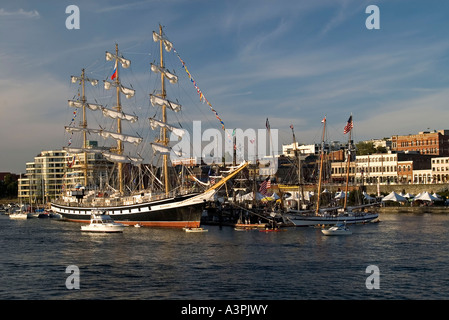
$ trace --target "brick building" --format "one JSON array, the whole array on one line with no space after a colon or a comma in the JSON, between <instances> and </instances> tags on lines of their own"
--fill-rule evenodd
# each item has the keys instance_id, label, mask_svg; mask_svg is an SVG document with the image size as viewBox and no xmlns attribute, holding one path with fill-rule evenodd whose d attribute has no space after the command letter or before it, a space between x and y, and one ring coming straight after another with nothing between
<instances>
[{"instance_id":1,"label":"brick building","mask_svg":"<svg viewBox=\"0 0 449 320\"><path fill-rule=\"evenodd\" d=\"M449 156L449 130L435 130L431 132L419 132L418 134L408 135L400 135L392 136L392 151L399 152L414 151L424 155L445 156Z\"/></svg>"}]
</instances>

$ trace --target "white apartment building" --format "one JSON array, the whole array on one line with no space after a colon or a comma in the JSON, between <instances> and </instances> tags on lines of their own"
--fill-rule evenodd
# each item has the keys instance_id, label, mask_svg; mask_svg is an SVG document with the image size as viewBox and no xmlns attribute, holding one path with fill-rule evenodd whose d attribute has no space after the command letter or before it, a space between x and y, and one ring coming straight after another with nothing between
<instances>
[{"instance_id":1,"label":"white apartment building","mask_svg":"<svg viewBox=\"0 0 449 320\"><path fill-rule=\"evenodd\" d=\"M431 183L437 181L449 181L449 157L441 158L432 158L428 155L420 155L416 153L385 153L383 154L377 154L356 156L355 164L351 162L350 181L359 184L394 183L412 184L410 183ZM334 182L341 182L342 178L346 173L346 162L333 162L331 166L332 174L332 178ZM430 165L432 159L432 168L428 169Z\"/></svg>"},{"instance_id":2,"label":"white apartment building","mask_svg":"<svg viewBox=\"0 0 449 320\"><path fill-rule=\"evenodd\" d=\"M25 177L20 178L18 182L18 195L19 199L22 203L43 204L59 196L64 188L71 188L78 184L84 185L84 177L85 167L84 154L70 154L63 150L53 150L49 151L43 151L35 157L33 162L26 162L26 172ZM102 180L107 181L107 176L114 164L105 160L101 154L91 153L87 153L87 180L89 185L99 185Z\"/></svg>"},{"instance_id":3,"label":"white apartment building","mask_svg":"<svg viewBox=\"0 0 449 320\"><path fill-rule=\"evenodd\" d=\"M431 163L431 172L434 184L435 183L444 183L449 181L449 157L433 157Z\"/></svg>"},{"instance_id":4,"label":"white apartment building","mask_svg":"<svg viewBox=\"0 0 449 320\"><path fill-rule=\"evenodd\" d=\"M373 183L397 183L398 181L397 167L398 159L398 154L393 154L387 153L385 154L378 154L358 156L356 158L356 182L368 184Z\"/></svg>"}]
</instances>

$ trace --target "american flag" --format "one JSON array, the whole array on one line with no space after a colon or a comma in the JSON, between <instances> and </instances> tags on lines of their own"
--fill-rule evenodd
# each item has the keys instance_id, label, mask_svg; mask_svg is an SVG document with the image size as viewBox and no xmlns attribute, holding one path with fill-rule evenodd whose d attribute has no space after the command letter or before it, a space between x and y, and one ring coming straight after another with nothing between
<instances>
[{"instance_id":1,"label":"american flag","mask_svg":"<svg viewBox=\"0 0 449 320\"><path fill-rule=\"evenodd\" d=\"M344 134L346 134L351 131L351 130L353 127L352 114L349 118L347 123L345 127L344 128Z\"/></svg>"},{"instance_id":2,"label":"american flag","mask_svg":"<svg viewBox=\"0 0 449 320\"><path fill-rule=\"evenodd\" d=\"M260 186L259 191L262 195L266 195L267 191L271 186L270 177L268 177L268 178L264 180Z\"/></svg>"}]
</instances>

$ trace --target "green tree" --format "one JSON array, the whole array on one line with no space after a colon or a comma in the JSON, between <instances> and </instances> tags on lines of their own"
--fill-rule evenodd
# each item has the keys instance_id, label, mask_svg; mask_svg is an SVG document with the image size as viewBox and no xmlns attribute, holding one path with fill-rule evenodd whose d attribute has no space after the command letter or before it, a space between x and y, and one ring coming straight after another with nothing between
<instances>
[{"instance_id":1,"label":"green tree","mask_svg":"<svg viewBox=\"0 0 449 320\"><path fill-rule=\"evenodd\" d=\"M356 145L356 150L357 150L356 154L359 155L369 155L375 153L376 153L377 150L376 149L373 142L358 142Z\"/></svg>"},{"instance_id":2,"label":"green tree","mask_svg":"<svg viewBox=\"0 0 449 320\"><path fill-rule=\"evenodd\" d=\"M3 181L0 181L0 198L16 198L18 194L18 181L13 179L11 175L6 175Z\"/></svg>"}]
</instances>

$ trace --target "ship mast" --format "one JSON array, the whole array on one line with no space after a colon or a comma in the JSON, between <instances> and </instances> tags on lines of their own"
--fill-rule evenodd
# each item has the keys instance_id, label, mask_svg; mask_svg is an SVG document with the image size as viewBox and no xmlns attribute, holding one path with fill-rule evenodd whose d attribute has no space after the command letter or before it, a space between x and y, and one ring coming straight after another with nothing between
<instances>
[{"instance_id":1,"label":"ship mast","mask_svg":"<svg viewBox=\"0 0 449 320\"><path fill-rule=\"evenodd\" d=\"M346 211L347 207L347 201L349 185L349 173L350 169L351 153L351 139L352 127L349 127L349 124L353 125L352 124L352 112L347 126L349 131L348 146L347 155L347 159L346 178L345 194L344 203L344 211Z\"/></svg>"},{"instance_id":2,"label":"ship mast","mask_svg":"<svg viewBox=\"0 0 449 320\"><path fill-rule=\"evenodd\" d=\"M119 71L118 64L119 60L118 51L118 44L115 45L116 53L115 57L116 75L115 79L116 89L116 104L117 102L116 111L118 112L122 112L120 97L120 90ZM119 190L120 194L123 194L124 189L123 182L123 164L122 162L118 162ZM117 149L116 151L118 155L122 155L123 153L123 145L121 140L117 140ZM118 116L117 119L117 133L121 135L121 120Z\"/></svg>"},{"instance_id":3,"label":"ship mast","mask_svg":"<svg viewBox=\"0 0 449 320\"><path fill-rule=\"evenodd\" d=\"M168 196L170 191L168 168L168 157L172 152L178 156L182 156L182 152L172 150L169 145L168 131L180 137L185 133L183 129L177 128L168 124L167 121L167 108L171 109L172 111L177 112L181 110L181 105L166 99L165 78L167 78L171 84L177 83L178 79L176 75L165 69L164 65L163 50L170 52L173 48L173 44L164 36L161 25L159 25L159 32L153 31L153 41L160 44L160 58L159 65L151 64L151 71L161 74L161 92L158 94L150 94L150 101L153 106L162 108L162 119L158 120L153 118L149 118L151 127L154 131L157 127L161 127L160 137L155 142L151 143L154 152L160 152L163 156L163 166L162 168L164 177L165 195Z\"/></svg>"},{"instance_id":4,"label":"ship mast","mask_svg":"<svg viewBox=\"0 0 449 320\"><path fill-rule=\"evenodd\" d=\"M300 152L298 151L296 138L295 135L293 125L290 126L293 136L293 143L295 156L297 160L298 166L298 173L297 171L298 177L298 211L300 210L301 206L301 202L304 197L302 185L302 178L301 171L302 167L300 155Z\"/></svg>"},{"instance_id":5,"label":"ship mast","mask_svg":"<svg viewBox=\"0 0 449 320\"><path fill-rule=\"evenodd\" d=\"M325 133L326 121L326 117L325 116L322 122L324 122L323 129L323 134L321 148L320 163L319 180L317 196L316 212L318 215L319 211L320 200L321 190L322 172L323 170L324 151Z\"/></svg>"},{"instance_id":6,"label":"ship mast","mask_svg":"<svg viewBox=\"0 0 449 320\"><path fill-rule=\"evenodd\" d=\"M79 81L81 85L81 101L69 100L69 106L78 108L82 107L83 118L82 122L80 126L83 130L83 141L82 152L77 152L75 151L71 153L83 153L84 157L83 174L84 172L84 186L87 186L88 182L88 173L87 144L87 134L88 130L87 126L86 107L89 105L86 98L85 93L85 83L86 81L90 82L92 86L96 86L98 84L98 80L90 79L85 76L85 70L83 67L82 71L81 76L71 76L72 83Z\"/></svg>"},{"instance_id":7,"label":"ship mast","mask_svg":"<svg viewBox=\"0 0 449 320\"><path fill-rule=\"evenodd\" d=\"M107 155L111 160L117 162L119 186L119 191L123 196L124 190L124 184L123 163L131 161L139 161L142 159L133 158L123 155L124 151L123 142L129 142L137 145L143 140L139 137L135 137L122 134L122 120L126 120L132 122L137 121L137 117L129 115L123 113L120 96L122 92L128 99L134 96L135 90L122 86L119 76L119 64L121 64L123 68L128 68L131 62L119 55L118 44L115 45L115 54L112 54L106 51L106 60L111 61L111 60L115 61L115 67L114 72L110 79L114 82L104 81L105 89L109 90L111 86L116 87L116 105L112 111L103 107L103 113L117 120L117 130L115 134L110 132L103 131L98 133L104 137L108 137L111 136L117 140L117 146L114 151L116 155Z\"/></svg>"},{"instance_id":8,"label":"ship mast","mask_svg":"<svg viewBox=\"0 0 449 320\"><path fill-rule=\"evenodd\" d=\"M87 129L86 112L86 107L85 86L85 70L83 67L81 75L82 93L82 101L83 119L82 128L84 128L83 135L83 139L84 159L84 186L87 186L88 181L87 176L87 169L88 165L87 160L87 152L85 151L87 147L87 134L86 127Z\"/></svg>"},{"instance_id":9,"label":"ship mast","mask_svg":"<svg viewBox=\"0 0 449 320\"><path fill-rule=\"evenodd\" d=\"M167 197L170 190L169 186L168 167L168 155L163 153L163 171L164 177L165 193ZM162 25L159 25L160 47L160 69L164 69L163 50ZM163 72L161 72L161 98L165 100L166 99L165 82L165 76ZM162 129L162 144L166 147L168 146L167 135L167 128L165 125ZM166 105L165 102L162 107L162 122L167 124Z\"/></svg>"}]
</instances>

